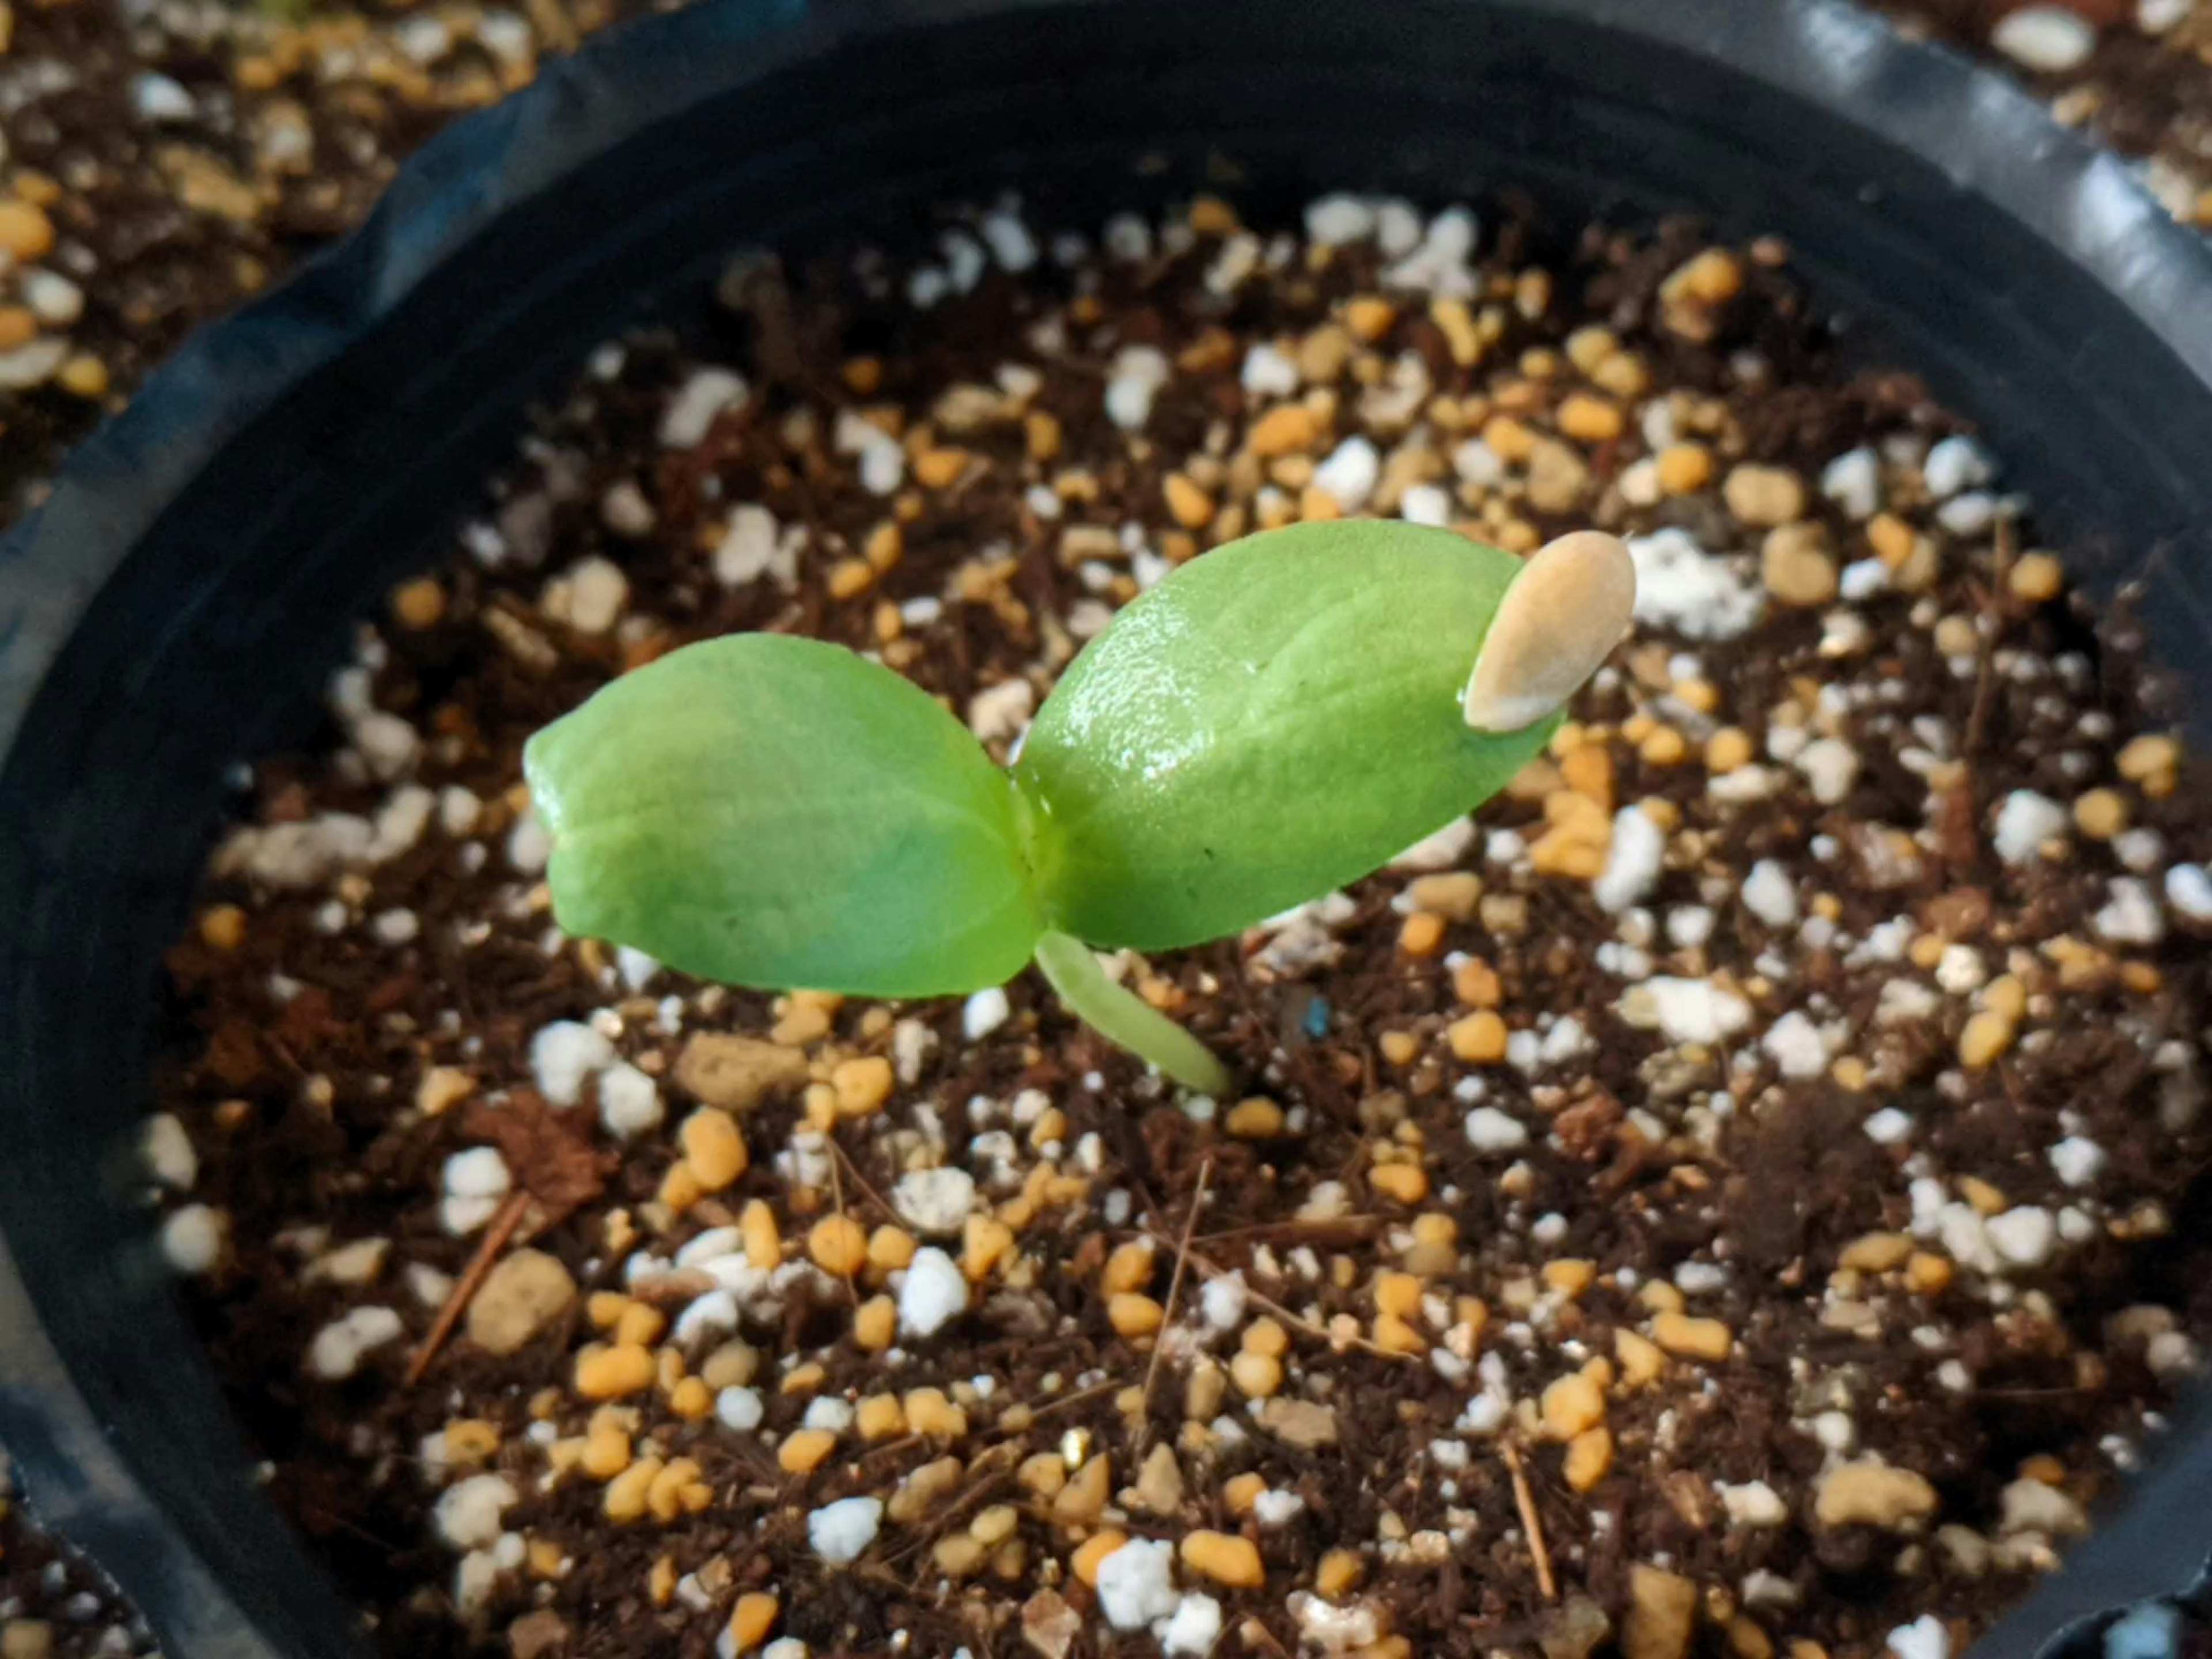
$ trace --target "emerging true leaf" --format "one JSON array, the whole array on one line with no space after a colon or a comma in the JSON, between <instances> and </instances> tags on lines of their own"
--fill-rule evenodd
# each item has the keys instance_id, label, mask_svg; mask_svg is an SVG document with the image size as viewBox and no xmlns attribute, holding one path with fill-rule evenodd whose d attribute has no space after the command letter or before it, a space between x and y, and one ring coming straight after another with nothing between
<instances>
[{"instance_id":1,"label":"emerging true leaf","mask_svg":"<svg viewBox=\"0 0 2212 1659\"><path fill-rule=\"evenodd\" d=\"M558 920L568 932L633 945L684 972L738 985L899 997L963 993L1005 981L1027 963L1044 924L1018 848L1012 789L967 730L925 693L893 672L835 646L781 635L744 634L692 645L623 677L529 742L526 774L553 844L549 875Z\"/></svg>"},{"instance_id":2,"label":"emerging true leaf","mask_svg":"<svg viewBox=\"0 0 2212 1659\"><path fill-rule=\"evenodd\" d=\"M1494 793L1545 744L1555 717L1503 734L1471 730L1462 707L1487 629L1522 561L1450 532L1383 520L1304 524L1210 551L1132 604L1076 659L1040 712L1014 771L1030 808L1030 856L1051 927L1098 945L1162 950L1222 937L1361 876Z\"/></svg>"}]
</instances>

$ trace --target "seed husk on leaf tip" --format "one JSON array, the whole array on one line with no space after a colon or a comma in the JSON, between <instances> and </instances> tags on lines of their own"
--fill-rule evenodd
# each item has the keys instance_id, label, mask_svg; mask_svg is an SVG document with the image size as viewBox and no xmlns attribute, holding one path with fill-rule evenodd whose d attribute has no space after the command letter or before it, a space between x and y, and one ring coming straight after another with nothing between
<instances>
[{"instance_id":1,"label":"seed husk on leaf tip","mask_svg":"<svg viewBox=\"0 0 2212 1659\"><path fill-rule=\"evenodd\" d=\"M1463 715L1474 730L1500 733L1523 729L1561 706L1595 671L1626 632L1637 593L1634 564L1625 544L1618 538L1596 531L1579 531L1558 538L1535 551L1509 587L1480 647L1465 696Z\"/></svg>"}]
</instances>

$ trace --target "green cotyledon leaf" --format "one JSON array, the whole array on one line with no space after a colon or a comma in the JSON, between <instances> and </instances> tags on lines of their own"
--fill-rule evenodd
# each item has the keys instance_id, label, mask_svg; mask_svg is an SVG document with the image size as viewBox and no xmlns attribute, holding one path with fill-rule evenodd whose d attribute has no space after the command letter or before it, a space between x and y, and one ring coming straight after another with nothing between
<instances>
[{"instance_id":1,"label":"green cotyledon leaf","mask_svg":"<svg viewBox=\"0 0 2212 1659\"><path fill-rule=\"evenodd\" d=\"M1446 531L1383 520L1307 524L1231 543L1187 564L1127 608L1073 663L1040 711L1014 769L1028 809L1030 856L1051 927L1101 945L1170 949L1227 935L1365 874L1493 794L1544 746L1556 718L1500 735L1469 728L1462 705L1486 630L1522 561Z\"/></svg>"},{"instance_id":2,"label":"green cotyledon leaf","mask_svg":"<svg viewBox=\"0 0 2212 1659\"><path fill-rule=\"evenodd\" d=\"M693 644L623 677L530 740L524 761L533 798L553 843L548 873L558 922L570 933L634 946L684 972L741 986L901 997L964 993L1005 981L1024 966L1044 927L1019 848L1012 788L965 727L921 690L887 668L821 641L753 633Z\"/></svg>"}]
</instances>

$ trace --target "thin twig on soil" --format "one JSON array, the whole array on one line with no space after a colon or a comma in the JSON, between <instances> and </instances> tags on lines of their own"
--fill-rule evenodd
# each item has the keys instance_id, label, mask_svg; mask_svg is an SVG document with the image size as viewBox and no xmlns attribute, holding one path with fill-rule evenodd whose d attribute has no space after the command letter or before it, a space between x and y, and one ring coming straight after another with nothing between
<instances>
[{"instance_id":1,"label":"thin twig on soil","mask_svg":"<svg viewBox=\"0 0 2212 1659\"><path fill-rule=\"evenodd\" d=\"M1503 1441L1500 1447L1501 1455L1508 1468L1519 1516L1528 1538L1540 1591L1547 1601L1558 1601L1558 1587L1540 1517L1518 1448L1511 1441Z\"/></svg>"},{"instance_id":2,"label":"thin twig on soil","mask_svg":"<svg viewBox=\"0 0 2212 1659\"><path fill-rule=\"evenodd\" d=\"M410 1363L404 1379L409 1387L419 1383L492 1268L501 1249L518 1229L532 1200L527 1189L511 1193L494 1215L476 1252L446 1299L428 1336Z\"/></svg>"},{"instance_id":3,"label":"thin twig on soil","mask_svg":"<svg viewBox=\"0 0 2212 1659\"><path fill-rule=\"evenodd\" d=\"M1341 1337L1324 1327L1308 1320L1248 1285L1244 1286L1247 1299L1301 1332L1329 1344L1333 1348L1348 1346L1385 1359L1419 1364L1416 1355L1385 1349L1359 1336ZM1230 1277L1229 1272L1194 1251L1186 1252L1189 1263L1212 1279ZM1175 1249L1176 1242L1146 1228L1141 1233L1158 1245Z\"/></svg>"},{"instance_id":4,"label":"thin twig on soil","mask_svg":"<svg viewBox=\"0 0 2212 1659\"><path fill-rule=\"evenodd\" d=\"M1388 1224L1381 1217L1351 1217L1334 1219L1303 1221L1295 1218L1281 1222L1254 1224L1196 1236L1192 1243L1202 1245L1231 1241L1258 1239L1274 1243L1291 1240L1312 1243L1340 1239L1348 1241L1363 1239Z\"/></svg>"},{"instance_id":5,"label":"thin twig on soil","mask_svg":"<svg viewBox=\"0 0 2212 1659\"><path fill-rule=\"evenodd\" d=\"M1117 1392L1121 1385L1111 1381L1087 1387L1034 1407L1030 1414L1030 1423L1048 1414L1107 1394ZM1004 1438L1015 1437L1011 1434Z\"/></svg>"},{"instance_id":6,"label":"thin twig on soil","mask_svg":"<svg viewBox=\"0 0 2212 1659\"><path fill-rule=\"evenodd\" d=\"M1164 1337L1174 1320L1181 1287L1187 1270L1193 1236L1204 1203L1212 1169L1211 1154L1203 1161L1189 1204L1163 1311L1159 1334L1156 1339L1144 1382L1139 1425L1135 1438L1137 1449L1141 1450L1147 1424L1150 1396L1165 1346Z\"/></svg>"},{"instance_id":7,"label":"thin twig on soil","mask_svg":"<svg viewBox=\"0 0 2212 1659\"><path fill-rule=\"evenodd\" d=\"M828 1161L833 1194L834 1213L842 1220L847 1220L844 1190L840 1169L843 1160L837 1156ZM840 1278L848 1293L848 1300L856 1310L860 1304L854 1279L851 1274L840 1274ZM833 1147L836 1145L834 1135L825 1137Z\"/></svg>"},{"instance_id":8,"label":"thin twig on soil","mask_svg":"<svg viewBox=\"0 0 2212 1659\"><path fill-rule=\"evenodd\" d=\"M842 1164L865 1195L878 1207L887 1219L895 1224L902 1224L901 1213L869 1182L833 1133L824 1137L833 1154L833 1164Z\"/></svg>"}]
</instances>

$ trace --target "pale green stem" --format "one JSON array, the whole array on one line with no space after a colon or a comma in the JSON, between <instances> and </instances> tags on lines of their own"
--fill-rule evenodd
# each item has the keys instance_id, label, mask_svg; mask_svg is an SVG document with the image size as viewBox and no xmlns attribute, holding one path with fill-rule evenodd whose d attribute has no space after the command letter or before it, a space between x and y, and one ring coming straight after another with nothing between
<instances>
[{"instance_id":1,"label":"pale green stem","mask_svg":"<svg viewBox=\"0 0 2212 1659\"><path fill-rule=\"evenodd\" d=\"M1229 1092L1234 1082L1224 1064L1197 1038L1108 976L1091 948L1071 935L1049 930L1041 937L1035 951L1036 963L1067 1008L1101 1035L1146 1060L1170 1079L1191 1089L1218 1097Z\"/></svg>"}]
</instances>

